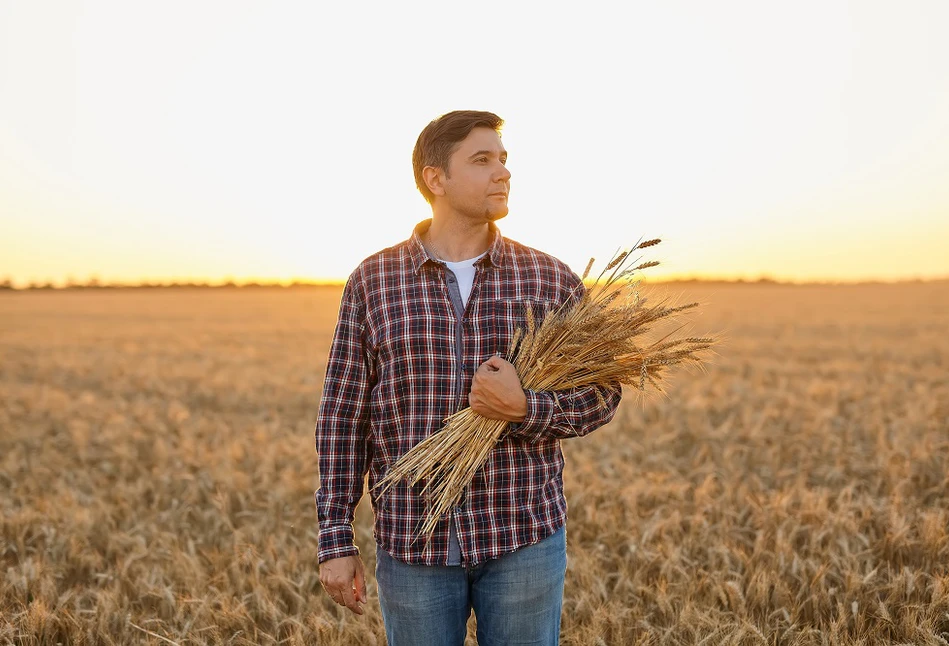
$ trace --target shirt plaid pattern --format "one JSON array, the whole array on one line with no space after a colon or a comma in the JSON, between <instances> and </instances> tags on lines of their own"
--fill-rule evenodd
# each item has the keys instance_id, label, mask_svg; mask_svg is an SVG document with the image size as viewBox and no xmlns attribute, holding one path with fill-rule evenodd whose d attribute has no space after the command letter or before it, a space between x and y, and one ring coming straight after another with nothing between
<instances>
[{"instance_id":1,"label":"shirt plaid pattern","mask_svg":"<svg viewBox=\"0 0 949 646\"><path fill-rule=\"evenodd\" d=\"M462 317L455 317L447 282L455 278L443 263L429 256L420 240L432 220L419 223L410 239L365 259L346 282L328 364L315 432L321 484L315 495L319 526L319 561L356 554L352 523L367 472L371 489L398 458L442 426L443 419L466 406L473 372L496 352L505 356L516 327L526 327L526 302L537 317L582 294L582 280L560 260L505 238L491 225L494 239L486 255L477 262L474 284ZM383 495L372 492L375 540L395 559L414 564L447 565L450 523L455 523L463 564L471 566L537 542L556 532L566 520L560 439L585 435L611 420L620 401L621 386L613 388L581 388L560 392L527 391L527 416L523 422L511 425L452 513L442 518L429 542L417 535L428 504L416 488L402 481Z\"/></svg>"}]
</instances>

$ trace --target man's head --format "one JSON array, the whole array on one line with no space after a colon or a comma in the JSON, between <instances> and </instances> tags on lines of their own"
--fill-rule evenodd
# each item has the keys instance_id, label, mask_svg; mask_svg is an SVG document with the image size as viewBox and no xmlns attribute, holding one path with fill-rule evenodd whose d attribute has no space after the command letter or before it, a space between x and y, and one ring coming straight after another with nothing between
<instances>
[{"instance_id":1,"label":"man's head","mask_svg":"<svg viewBox=\"0 0 949 646\"><path fill-rule=\"evenodd\" d=\"M508 214L507 203L510 174L506 167L507 153L500 141L500 129L504 121L494 113L474 111L456 111L444 115L431 122L420 134L413 153L413 166L418 189L432 206L435 213L453 213L468 220L496 220Z\"/></svg>"},{"instance_id":2,"label":"man's head","mask_svg":"<svg viewBox=\"0 0 949 646\"><path fill-rule=\"evenodd\" d=\"M450 159L458 144L466 138L475 127L489 128L500 134L504 121L494 113L482 111L461 110L447 113L430 122L421 132L414 148L412 157L415 180L418 189L429 203L433 202L434 196L424 180L423 171L427 165L443 171L450 177Z\"/></svg>"}]
</instances>

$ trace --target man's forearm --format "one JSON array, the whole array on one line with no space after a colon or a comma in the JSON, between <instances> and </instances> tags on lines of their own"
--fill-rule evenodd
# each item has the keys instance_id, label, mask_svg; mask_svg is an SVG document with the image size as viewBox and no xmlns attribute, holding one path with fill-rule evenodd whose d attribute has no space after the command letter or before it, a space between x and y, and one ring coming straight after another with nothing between
<instances>
[{"instance_id":1,"label":"man's forearm","mask_svg":"<svg viewBox=\"0 0 949 646\"><path fill-rule=\"evenodd\" d=\"M522 423L512 425L507 435L528 441L537 441L550 438L563 439L584 436L611 421L618 407L622 395L621 385L617 384L614 388L590 386L563 391L543 391L525 390L527 402L527 413Z\"/></svg>"}]
</instances>

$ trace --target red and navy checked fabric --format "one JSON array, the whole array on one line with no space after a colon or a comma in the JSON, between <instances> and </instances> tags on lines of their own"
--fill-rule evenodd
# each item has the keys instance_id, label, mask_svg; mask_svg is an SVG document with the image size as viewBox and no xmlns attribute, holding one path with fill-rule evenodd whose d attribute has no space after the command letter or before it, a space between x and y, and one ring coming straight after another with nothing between
<instances>
[{"instance_id":1,"label":"red and navy checked fabric","mask_svg":"<svg viewBox=\"0 0 949 646\"><path fill-rule=\"evenodd\" d=\"M319 561L356 554L352 522L367 472L370 490L403 454L441 428L445 417L465 407L472 377L479 365L498 352L505 357L516 327L525 327L528 301L538 322L544 313L582 295L582 280L558 259L503 237L492 224L494 240L486 255L477 262L474 283L463 317L457 320L446 282L452 274L445 265L429 256L419 238L432 223L429 219L417 226L410 239L364 259L346 283L330 353L315 433L321 484L315 495L319 526ZM464 565L472 566L544 539L560 528L566 519L560 439L585 435L611 420L620 401L621 386L613 388L581 388L559 392L527 391L528 412L525 421L511 425L470 485L458 507L441 519L430 541L417 536L429 503L416 488L402 481L382 495L372 491L376 543L396 559L410 564L447 565L450 522L455 522Z\"/></svg>"}]
</instances>

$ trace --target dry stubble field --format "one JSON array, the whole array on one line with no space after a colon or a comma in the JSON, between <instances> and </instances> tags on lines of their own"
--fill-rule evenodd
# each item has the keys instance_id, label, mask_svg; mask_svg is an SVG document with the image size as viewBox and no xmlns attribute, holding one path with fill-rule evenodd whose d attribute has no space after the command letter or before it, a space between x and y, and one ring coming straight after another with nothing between
<instances>
[{"instance_id":1,"label":"dry stubble field","mask_svg":"<svg viewBox=\"0 0 949 646\"><path fill-rule=\"evenodd\" d=\"M614 422L588 437L565 442L569 557L563 624L563 644L947 644L949 626L949 282L927 284L824 286L687 284L668 288L705 302L692 330L729 336L706 373L677 373L668 399L628 393ZM0 293L0 644L381 644L385 642L373 579L367 615L357 619L334 605L319 589L313 492L319 482L311 434L340 290L314 289L154 290ZM369 508L363 503L357 513L357 535L369 568L374 566Z\"/></svg>"}]
</instances>

